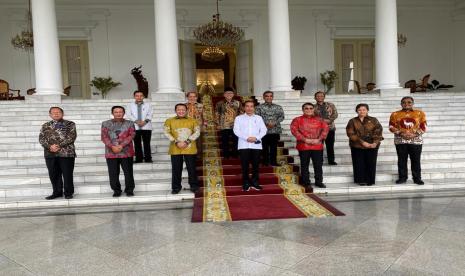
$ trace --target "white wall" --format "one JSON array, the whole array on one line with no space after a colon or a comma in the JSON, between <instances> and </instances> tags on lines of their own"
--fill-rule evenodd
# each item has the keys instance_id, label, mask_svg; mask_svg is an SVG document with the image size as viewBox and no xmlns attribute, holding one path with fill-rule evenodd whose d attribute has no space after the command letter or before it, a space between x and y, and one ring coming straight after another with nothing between
<instances>
[{"instance_id":1,"label":"white wall","mask_svg":"<svg viewBox=\"0 0 465 276\"><path fill-rule=\"evenodd\" d=\"M156 78L153 5L130 5L94 9L76 6L57 7L60 37L76 32L65 26L81 25L82 29L88 32L90 63L90 76L110 76L124 84L109 93L109 98L130 98L137 85L129 71L135 66L143 64L143 73L148 80L150 91L156 91ZM452 22L449 11L422 10L417 12L410 9L399 9L399 32L405 34L408 39L406 47L399 49L400 80L402 85L408 79L418 79L429 72L433 78L442 82L454 84L461 90L465 90L465 82L463 76L465 72L465 41L462 31L465 26L464 21ZM345 32L363 38L374 35L374 9L370 6L316 10L311 7L296 7L290 4L292 77L299 75L308 78L305 93L310 94L322 88L319 79L319 73L334 67L334 44L333 39L337 33L334 28L335 25L343 26L348 25L361 26ZM259 95L269 88L269 73L268 20L266 6L257 5L249 7L227 8L222 9L222 19L244 27L247 39L253 39L254 92ZM0 77L9 80L12 86L24 90L34 86L27 54L13 49L10 43L11 36L22 28L16 19L25 17L23 12L12 17L8 7L0 6L0 59L3 63L0 67ZM186 7L178 6L178 14L179 38L190 39L186 34L192 27L210 20L213 10L192 6Z\"/></svg>"},{"instance_id":2,"label":"white wall","mask_svg":"<svg viewBox=\"0 0 465 276\"><path fill-rule=\"evenodd\" d=\"M399 70L401 86L410 79L414 79L418 81L426 74L431 74L431 80L436 79L442 83L453 83L453 68L452 63L454 58L453 53L453 28L450 13L444 12L422 11L424 12L400 12L398 28L399 32L405 34L408 40L406 46L399 48Z\"/></svg>"},{"instance_id":3,"label":"white wall","mask_svg":"<svg viewBox=\"0 0 465 276\"><path fill-rule=\"evenodd\" d=\"M454 42L453 47L454 57L453 61L454 77L452 84L456 85L455 90L460 91L465 91L465 38L464 34L465 26L465 16L454 23L453 28L453 32L449 32L454 35Z\"/></svg>"}]
</instances>

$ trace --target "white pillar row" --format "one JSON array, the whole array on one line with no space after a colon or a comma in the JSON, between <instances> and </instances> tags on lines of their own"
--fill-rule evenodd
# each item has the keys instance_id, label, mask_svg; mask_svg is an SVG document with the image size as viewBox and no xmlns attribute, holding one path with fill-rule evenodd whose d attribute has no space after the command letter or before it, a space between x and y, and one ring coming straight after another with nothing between
<instances>
[{"instance_id":1,"label":"white pillar row","mask_svg":"<svg viewBox=\"0 0 465 276\"><path fill-rule=\"evenodd\" d=\"M157 76L158 86L155 95L152 95L153 98L161 99L163 93L169 93L171 96L166 95L166 100L173 98L185 99L181 90L180 78L179 51L177 31L176 14L175 0L154 0L155 18L156 60L157 58ZM171 94L178 94L177 97Z\"/></svg>"},{"instance_id":2,"label":"white pillar row","mask_svg":"<svg viewBox=\"0 0 465 276\"><path fill-rule=\"evenodd\" d=\"M269 35L270 59L270 91L292 91L291 84L291 63L290 40L289 17L288 0L268 0Z\"/></svg>"},{"instance_id":3,"label":"white pillar row","mask_svg":"<svg viewBox=\"0 0 465 276\"><path fill-rule=\"evenodd\" d=\"M57 29L57 25L55 5L55 0L31 0L31 7L33 28L35 72L36 90L36 96L55 96L56 100L60 98L58 96L63 95L63 87L59 45Z\"/></svg>"},{"instance_id":4,"label":"white pillar row","mask_svg":"<svg viewBox=\"0 0 465 276\"><path fill-rule=\"evenodd\" d=\"M397 7L396 0L376 0L376 35L375 39L376 71L376 83L377 89L395 89L400 88L399 79L398 56L397 31Z\"/></svg>"}]
</instances>

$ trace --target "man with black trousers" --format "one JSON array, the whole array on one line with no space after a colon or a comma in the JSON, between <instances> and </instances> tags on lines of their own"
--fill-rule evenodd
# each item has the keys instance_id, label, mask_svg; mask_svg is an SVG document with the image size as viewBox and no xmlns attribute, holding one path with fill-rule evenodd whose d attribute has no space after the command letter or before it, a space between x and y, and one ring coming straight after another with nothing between
<instances>
[{"instance_id":1,"label":"man with black trousers","mask_svg":"<svg viewBox=\"0 0 465 276\"><path fill-rule=\"evenodd\" d=\"M74 193L73 174L76 154L74 143L77 137L75 124L74 122L63 119L64 113L62 108L58 107L51 107L49 110L49 115L52 120L42 125L38 140L44 149L44 155L53 191L52 195L46 197L47 200L50 200L61 197L64 195L66 199L72 199Z\"/></svg>"},{"instance_id":2,"label":"man with black trousers","mask_svg":"<svg viewBox=\"0 0 465 276\"><path fill-rule=\"evenodd\" d=\"M196 168L197 146L196 141L200 135L200 127L197 120L187 116L187 105L183 103L177 103L175 107L176 116L166 120L164 126L164 135L170 140L169 155L171 156L172 172L172 194L177 194L181 191L182 187L181 181L182 177L183 164L185 161L188 174L188 179L191 192L196 193L199 189L198 178L196 172Z\"/></svg>"},{"instance_id":3,"label":"man with black trousers","mask_svg":"<svg viewBox=\"0 0 465 276\"><path fill-rule=\"evenodd\" d=\"M333 103L325 101L325 93L322 91L318 91L313 95L316 101L315 110L315 114L323 119L327 123L329 127L329 131L324 141L326 148L328 163L330 165L338 165L335 161L334 147L336 127L334 121L337 119L338 115L337 109Z\"/></svg>"},{"instance_id":4,"label":"man with black trousers","mask_svg":"<svg viewBox=\"0 0 465 276\"><path fill-rule=\"evenodd\" d=\"M267 134L267 128L264 123L262 117L254 114L255 109L253 100L244 101L245 114L240 115L235 118L233 131L238 138L238 147L241 163L243 186L243 191L249 191L250 187L256 190L261 190L262 188L259 183L259 167L260 151L262 148L262 138ZM252 180L249 179L249 165L252 164Z\"/></svg>"},{"instance_id":5,"label":"man with black trousers","mask_svg":"<svg viewBox=\"0 0 465 276\"><path fill-rule=\"evenodd\" d=\"M221 149L222 149L224 158L226 159L237 156L237 145L238 141L236 136L234 135L233 128L235 119L242 111L240 102L234 99L233 99L235 94L232 88L225 88L224 93L224 99L216 104L216 117L217 125L220 131L221 137Z\"/></svg>"},{"instance_id":6,"label":"man with black trousers","mask_svg":"<svg viewBox=\"0 0 465 276\"><path fill-rule=\"evenodd\" d=\"M114 192L112 197L118 197L122 195L121 185L119 180L120 166L123 170L125 179L125 192L127 196L134 196L134 190L135 186L133 174L133 164L134 150L133 141L135 134L134 122L129 120L124 119L125 111L124 107L120 106L113 106L111 110L114 119L108 120L103 122L101 128L101 139L105 146L105 156L108 168L110 184L111 187Z\"/></svg>"},{"instance_id":7,"label":"man with black trousers","mask_svg":"<svg viewBox=\"0 0 465 276\"><path fill-rule=\"evenodd\" d=\"M273 103L273 91L265 91L263 94L264 103L257 106L256 109L256 114L262 117L265 124L267 128L267 133L262 140L263 144L262 157L262 162L264 166L268 166L270 164L273 166L278 166L277 159L277 150L278 144L282 130L280 123L284 120L284 113L283 108L279 105Z\"/></svg>"},{"instance_id":8,"label":"man with black trousers","mask_svg":"<svg viewBox=\"0 0 465 276\"><path fill-rule=\"evenodd\" d=\"M152 124L152 120L153 112L151 104L147 102L144 102L144 96L143 92L136 90L133 94L135 101L129 104L127 108L128 109L127 118L132 121L134 121L135 131L136 129L136 135L134 139L135 153L135 163L141 163L143 159L147 163L152 163L151 146ZM142 143L143 145L143 151L142 148Z\"/></svg>"},{"instance_id":9,"label":"man with black trousers","mask_svg":"<svg viewBox=\"0 0 465 276\"><path fill-rule=\"evenodd\" d=\"M322 168L323 158L323 142L327 136L329 128L326 122L320 117L315 114L315 106L311 103L304 103L302 106L303 115L293 119L290 126L292 135L296 138L296 147L299 152L301 181L302 185L306 187L310 187L311 183L309 175L309 165L311 160L313 165L315 182L315 186L321 188L326 188L326 186L323 182L323 172Z\"/></svg>"},{"instance_id":10,"label":"man with black trousers","mask_svg":"<svg viewBox=\"0 0 465 276\"><path fill-rule=\"evenodd\" d=\"M395 184L405 184L408 178L408 169L407 167L408 159L410 156L413 182L418 185L424 185L421 175L421 158L423 139L422 135L426 132L426 127L427 123L425 113L418 109L414 109L414 99L409 96L401 98L401 105L402 109L391 114L389 122L389 129L394 135L394 141L398 158L398 169L399 177Z\"/></svg>"}]
</instances>

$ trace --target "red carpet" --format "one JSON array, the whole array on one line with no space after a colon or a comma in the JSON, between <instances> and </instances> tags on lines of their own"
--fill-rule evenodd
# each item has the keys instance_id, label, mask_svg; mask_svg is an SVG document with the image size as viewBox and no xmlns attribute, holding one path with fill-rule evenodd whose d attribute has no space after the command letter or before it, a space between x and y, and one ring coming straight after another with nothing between
<instances>
[{"instance_id":1,"label":"red carpet","mask_svg":"<svg viewBox=\"0 0 465 276\"><path fill-rule=\"evenodd\" d=\"M252 189L246 193L242 189L242 180L240 163L239 159L231 159L223 160L221 151L219 147L218 135L216 127L210 123L203 137L203 160L199 160L197 164L197 170L202 188L196 194L192 217L193 222L249 220L294 218L340 216L344 214L323 200L313 194L311 189L306 189L299 185L298 168L292 164L294 160L288 155L288 151L281 142L277 161L282 165L278 167L260 167L259 181L264 190L258 191ZM213 123L213 103L217 102L219 98L212 99L204 96L203 100L206 120Z\"/></svg>"}]
</instances>

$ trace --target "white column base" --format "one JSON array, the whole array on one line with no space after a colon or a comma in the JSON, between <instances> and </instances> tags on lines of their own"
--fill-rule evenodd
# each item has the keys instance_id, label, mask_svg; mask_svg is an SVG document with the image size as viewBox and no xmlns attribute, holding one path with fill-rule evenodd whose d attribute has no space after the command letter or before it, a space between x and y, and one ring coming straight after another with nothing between
<instances>
[{"instance_id":1,"label":"white column base","mask_svg":"<svg viewBox=\"0 0 465 276\"><path fill-rule=\"evenodd\" d=\"M173 101L186 102L186 100L184 92L180 90L174 89L161 89L163 90L158 90L154 92L151 92L151 100L154 101Z\"/></svg>"},{"instance_id":2,"label":"white column base","mask_svg":"<svg viewBox=\"0 0 465 276\"><path fill-rule=\"evenodd\" d=\"M25 98L26 102L37 103L61 103L62 101L62 96L65 96L65 94L40 94L34 94L32 95L26 95Z\"/></svg>"},{"instance_id":3,"label":"white column base","mask_svg":"<svg viewBox=\"0 0 465 276\"><path fill-rule=\"evenodd\" d=\"M274 99L300 99L301 95L301 91L291 90L289 91L273 91L273 95Z\"/></svg>"},{"instance_id":4,"label":"white column base","mask_svg":"<svg viewBox=\"0 0 465 276\"><path fill-rule=\"evenodd\" d=\"M391 89L376 89L378 90L375 90L379 92L381 97L399 97L410 96L410 88L393 88Z\"/></svg>"}]
</instances>

